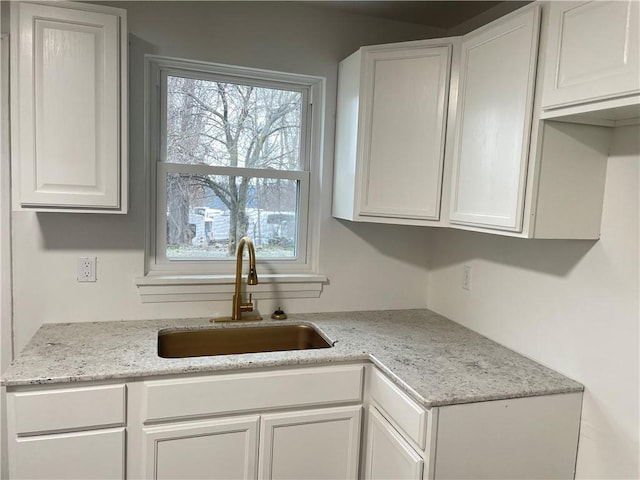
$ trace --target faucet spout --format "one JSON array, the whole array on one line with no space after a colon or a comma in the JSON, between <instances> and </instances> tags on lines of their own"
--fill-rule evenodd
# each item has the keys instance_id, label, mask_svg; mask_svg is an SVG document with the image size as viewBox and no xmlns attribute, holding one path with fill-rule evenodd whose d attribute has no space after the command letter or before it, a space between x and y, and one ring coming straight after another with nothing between
<instances>
[{"instance_id":1,"label":"faucet spout","mask_svg":"<svg viewBox=\"0 0 640 480\"><path fill-rule=\"evenodd\" d=\"M255 285L259 283L258 280L256 269L250 267L249 272L247 278L247 284L250 285Z\"/></svg>"},{"instance_id":2,"label":"faucet spout","mask_svg":"<svg viewBox=\"0 0 640 480\"><path fill-rule=\"evenodd\" d=\"M247 237L242 237L238 244L236 259L235 286L232 311L231 320L241 320L241 316L242 312L252 312L254 308L250 295L249 302L243 303L241 291L242 271L244 248L247 247L249 255L249 271L247 277L247 285L258 285L258 277L256 267L254 243Z\"/></svg>"}]
</instances>

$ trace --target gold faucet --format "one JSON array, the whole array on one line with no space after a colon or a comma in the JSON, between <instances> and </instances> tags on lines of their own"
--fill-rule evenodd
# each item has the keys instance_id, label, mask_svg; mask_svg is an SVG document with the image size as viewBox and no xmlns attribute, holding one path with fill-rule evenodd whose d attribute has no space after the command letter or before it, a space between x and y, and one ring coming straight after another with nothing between
<instances>
[{"instance_id":1,"label":"gold faucet","mask_svg":"<svg viewBox=\"0 0 640 480\"><path fill-rule=\"evenodd\" d=\"M235 287L232 308L232 313L230 318L228 317L211 320L217 322L224 322L246 320L260 320L263 318L258 316L242 319L241 312L252 312L254 308L251 293L249 297L249 302L243 303L241 291L242 269L243 261L244 247L247 246L249 255L249 271L247 277L247 285L255 285L259 283L255 263L255 251L253 243L250 238L245 236L239 241L237 249L236 258Z\"/></svg>"}]
</instances>

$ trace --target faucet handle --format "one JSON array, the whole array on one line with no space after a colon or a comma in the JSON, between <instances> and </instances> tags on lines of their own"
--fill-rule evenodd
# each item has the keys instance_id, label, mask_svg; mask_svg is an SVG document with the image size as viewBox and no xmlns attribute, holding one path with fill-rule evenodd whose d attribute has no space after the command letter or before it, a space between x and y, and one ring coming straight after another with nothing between
<instances>
[{"instance_id":1,"label":"faucet handle","mask_svg":"<svg viewBox=\"0 0 640 480\"><path fill-rule=\"evenodd\" d=\"M252 295L250 292L249 297L249 301L245 303L241 303L240 308L241 312L249 312L253 311L254 307L252 301Z\"/></svg>"}]
</instances>

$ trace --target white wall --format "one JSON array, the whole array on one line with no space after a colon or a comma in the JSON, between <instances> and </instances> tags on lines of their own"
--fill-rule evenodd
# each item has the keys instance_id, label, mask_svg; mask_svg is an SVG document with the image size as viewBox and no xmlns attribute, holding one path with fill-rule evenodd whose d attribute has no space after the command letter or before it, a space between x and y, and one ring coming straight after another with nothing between
<instances>
[{"instance_id":1,"label":"white wall","mask_svg":"<svg viewBox=\"0 0 640 480\"><path fill-rule=\"evenodd\" d=\"M8 143L8 40L3 23L3 15L4 5L0 5L0 32L2 36L0 43L0 370L3 371L10 362L12 353L11 330L11 279L10 234L10 167ZM0 478L7 478L6 463L7 447L6 428L5 389L3 386L0 390Z\"/></svg>"},{"instance_id":2,"label":"white wall","mask_svg":"<svg viewBox=\"0 0 640 480\"><path fill-rule=\"evenodd\" d=\"M516 351L532 358L584 384L586 388L584 399L577 470L577 478L640 478L639 463L639 310L639 216L640 134L638 126L615 128L608 164L601 238L598 242L515 239L462 231L444 230L432 232L429 268L428 307ZM461 289L462 265L472 266L472 292Z\"/></svg>"},{"instance_id":3,"label":"white wall","mask_svg":"<svg viewBox=\"0 0 640 480\"><path fill-rule=\"evenodd\" d=\"M9 38L3 25L1 30L0 49L0 370L4 370L8 365L11 359L12 349L11 315L12 309L11 290L10 207L10 169L9 146L9 127L8 123L9 115L9 65L8 54ZM0 25L3 23L0 15ZM5 8L3 4L0 12Z\"/></svg>"},{"instance_id":4,"label":"white wall","mask_svg":"<svg viewBox=\"0 0 640 480\"><path fill-rule=\"evenodd\" d=\"M115 3L129 12L131 71L131 213L124 216L13 212L14 333L19 351L42 323L228 314L230 302L142 304L133 279L144 272L144 169L142 127L142 57L145 52L327 77L325 138L322 181L320 270L331 279L320 298L283 301L282 306L291 312L428 307L585 384L586 388L577 476L581 478L638 478L639 289L638 183L640 159L637 127L617 128L608 167L602 238L599 242L522 240L460 231L373 225L339 222L330 217L331 186L337 62L361 45L432 37L442 33L419 26L321 10L311 6L265 2L131 2ZM83 254L98 256L98 283L76 283L76 259ZM473 291L467 292L460 288L462 264L473 266ZM270 310L275 301L260 308Z\"/></svg>"},{"instance_id":5,"label":"white wall","mask_svg":"<svg viewBox=\"0 0 640 480\"><path fill-rule=\"evenodd\" d=\"M145 231L143 222L145 190L142 124L143 79L142 74L143 54L148 53L247 66L326 77L326 113L321 205L320 272L328 276L330 281L320 298L278 302L289 312L328 311L365 309L425 307L427 230L423 229L342 223L330 217L337 63L361 45L424 38L443 33L426 27L341 13L283 2L111 2L118 7L127 8L130 36L130 131L131 211L127 216L17 212L13 213L14 327L17 352L21 349L42 323L220 315L229 315L230 302L211 302L142 304L133 278L144 274ZM83 255L98 256L98 282L93 285L76 283L76 260ZM273 309L276 302L261 301L259 308L263 313Z\"/></svg>"}]
</instances>

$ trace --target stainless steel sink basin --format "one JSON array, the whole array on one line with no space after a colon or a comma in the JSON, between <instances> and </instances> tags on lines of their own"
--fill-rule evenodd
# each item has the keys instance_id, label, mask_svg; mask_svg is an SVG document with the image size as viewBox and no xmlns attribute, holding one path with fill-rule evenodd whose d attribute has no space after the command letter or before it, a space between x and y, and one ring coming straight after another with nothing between
<instances>
[{"instance_id":1,"label":"stainless steel sink basin","mask_svg":"<svg viewBox=\"0 0 640 480\"><path fill-rule=\"evenodd\" d=\"M159 331L158 336L158 356L165 358L177 358L266 352L328 348L333 346L320 333L311 326L299 324L243 327L189 330L185 331Z\"/></svg>"}]
</instances>

